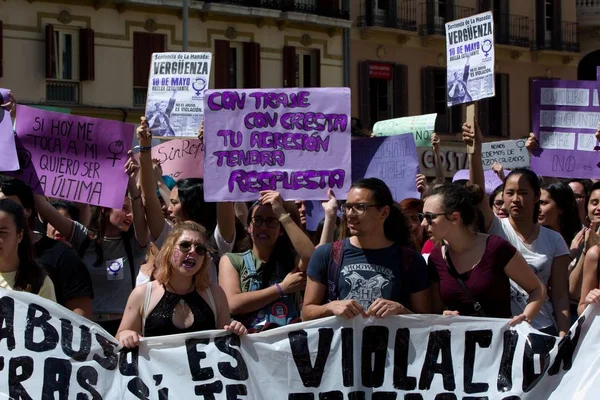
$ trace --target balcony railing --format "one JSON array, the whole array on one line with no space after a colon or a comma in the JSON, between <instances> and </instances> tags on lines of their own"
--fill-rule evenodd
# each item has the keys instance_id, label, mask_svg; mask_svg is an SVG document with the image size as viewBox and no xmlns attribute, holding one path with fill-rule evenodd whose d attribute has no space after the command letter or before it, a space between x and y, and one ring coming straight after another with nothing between
<instances>
[{"instance_id":1,"label":"balcony railing","mask_svg":"<svg viewBox=\"0 0 600 400\"><path fill-rule=\"evenodd\" d=\"M477 12L474 8L461 6L446 6L441 2L433 0L426 0L425 2L420 4L420 20L419 33L422 35L445 35L445 23L454 20L468 17L473 15Z\"/></svg>"},{"instance_id":2,"label":"balcony railing","mask_svg":"<svg viewBox=\"0 0 600 400\"><path fill-rule=\"evenodd\" d=\"M576 5L578 14L582 13L585 14L600 14L600 0L576 0Z\"/></svg>"},{"instance_id":3,"label":"balcony railing","mask_svg":"<svg viewBox=\"0 0 600 400\"><path fill-rule=\"evenodd\" d=\"M500 44L528 48L531 46L532 28L531 22L528 17L503 13L494 14L494 22L495 38L496 44Z\"/></svg>"},{"instance_id":4,"label":"balcony railing","mask_svg":"<svg viewBox=\"0 0 600 400\"><path fill-rule=\"evenodd\" d=\"M54 104L79 104L80 100L80 83L71 81L47 80L46 83L46 102Z\"/></svg>"},{"instance_id":5,"label":"balcony railing","mask_svg":"<svg viewBox=\"0 0 600 400\"><path fill-rule=\"evenodd\" d=\"M358 27L364 27L375 26L417 32L417 0L400 0L396 3L390 2L390 9L383 9L376 7L376 2L372 0L361 0L361 10L362 14L358 20Z\"/></svg>"},{"instance_id":6,"label":"balcony railing","mask_svg":"<svg viewBox=\"0 0 600 400\"><path fill-rule=\"evenodd\" d=\"M295 12L339 19L350 19L349 10L342 10L340 0L339 4L330 1L326 2L321 0L203 0L207 3L214 3L234 5L245 7L255 7L279 10L285 12Z\"/></svg>"},{"instance_id":7,"label":"balcony railing","mask_svg":"<svg viewBox=\"0 0 600 400\"><path fill-rule=\"evenodd\" d=\"M547 37L543 40L540 39L541 34L537 31L536 36L536 40L534 48L538 50L566 51L569 52L579 52L580 48L577 36L577 23L573 22L562 22L560 31L553 30L549 37Z\"/></svg>"}]
</instances>

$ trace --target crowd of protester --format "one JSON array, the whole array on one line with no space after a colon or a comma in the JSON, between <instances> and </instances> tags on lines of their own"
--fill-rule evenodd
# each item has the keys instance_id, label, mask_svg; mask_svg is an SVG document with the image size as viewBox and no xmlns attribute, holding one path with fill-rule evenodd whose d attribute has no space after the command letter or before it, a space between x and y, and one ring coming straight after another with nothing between
<instances>
[{"instance_id":1,"label":"crowd of protester","mask_svg":"<svg viewBox=\"0 0 600 400\"><path fill-rule=\"evenodd\" d=\"M162 174L160 163L151 158L152 133L144 117L136 133L139 144L139 158L130 153L125 170L130 180L120 210L72 203L35 195L25 182L0 174L0 288L30 292L52 300L102 326L126 347L138 346L140 338L223 328L239 335L328 316L384 318L402 314L442 314L506 318L511 326L524 321L550 335L563 336L588 304L600 302L600 239L596 231L600 220L600 183L582 179L563 180L541 177L528 168L516 168L504 176L503 166L493 166L503 184L494 188L485 187L481 155L482 131L465 122L462 141L475 149L469 158L469 179L447 183L441 169L438 136L432 138L438 178L430 182L421 174L414 178L422 198L395 198L383 181L372 177L353 182L345 201L338 201L331 190L323 194L324 218L316 232L308 232L305 201L287 201L276 191L261 191L254 203L204 202L204 180L197 178L175 180ZM539 144L531 135L526 146L532 152ZM3 106L15 110L14 100Z\"/></svg>"}]
</instances>

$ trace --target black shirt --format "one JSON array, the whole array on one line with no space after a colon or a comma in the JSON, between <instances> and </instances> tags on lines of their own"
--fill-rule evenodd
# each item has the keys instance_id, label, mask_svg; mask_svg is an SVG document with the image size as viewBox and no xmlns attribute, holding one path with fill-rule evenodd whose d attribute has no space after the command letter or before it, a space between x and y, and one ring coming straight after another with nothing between
<instances>
[{"instance_id":1,"label":"black shirt","mask_svg":"<svg viewBox=\"0 0 600 400\"><path fill-rule=\"evenodd\" d=\"M59 241L43 236L40 240L34 244L34 249L36 260L49 276L54 284L56 297L58 303L64 306L66 301L80 297L86 297L93 298L93 290L90 275L85 265L73 249L69 246Z\"/></svg>"}]
</instances>

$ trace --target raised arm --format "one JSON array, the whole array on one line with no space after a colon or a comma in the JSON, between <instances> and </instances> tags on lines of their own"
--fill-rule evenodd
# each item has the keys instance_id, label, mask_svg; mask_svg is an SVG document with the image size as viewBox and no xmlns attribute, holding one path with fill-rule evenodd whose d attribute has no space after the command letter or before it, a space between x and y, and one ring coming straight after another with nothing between
<instances>
[{"instance_id":1,"label":"raised arm","mask_svg":"<svg viewBox=\"0 0 600 400\"><path fill-rule=\"evenodd\" d=\"M436 179L445 179L445 174L444 169L440 155L440 143L441 141L439 137L436 133L433 133L431 138L434 157L435 175Z\"/></svg>"},{"instance_id":2,"label":"raised arm","mask_svg":"<svg viewBox=\"0 0 600 400\"><path fill-rule=\"evenodd\" d=\"M71 241L73 230L73 221L62 214L49 203L45 196L41 195L34 195L34 201L36 210L40 217L46 222L50 224L65 238Z\"/></svg>"},{"instance_id":3,"label":"raised arm","mask_svg":"<svg viewBox=\"0 0 600 400\"><path fill-rule=\"evenodd\" d=\"M148 243L149 236L148 227L146 220L145 209L141 197L141 193L137 183L137 176L139 169L139 165L133 158L133 153L130 149L129 154L129 159L126 165L126 172L129 178L128 183L128 191L131 204L132 217L136 241L141 247L145 247Z\"/></svg>"},{"instance_id":4,"label":"raised arm","mask_svg":"<svg viewBox=\"0 0 600 400\"><path fill-rule=\"evenodd\" d=\"M324 244L333 242L335 230L336 230L337 213L338 205L337 200L332 190L329 188L328 193L329 201L322 204L325 214L324 223L322 232L319 244L315 247L318 247Z\"/></svg>"},{"instance_id":5,"label":"raised arm","mask_svg":"<svg viewBox=\"0 0 600 400\"><path fill-rule=\"evenodd\" d=\"M217 225L220 233L223 238L228 243L232 243L235 238L235 210L233 202L220 202L216 204L217 218Z\"/></svg>"},{"instance_id":6,"label":"raised arm","mask_svg":"<svg viewBox=\"0 0 600 400\"><path fill-rule=\"evenodd\" d=\"M583 276L578 309L578 314L581 315L587 306L592 303L597 303L600 296L598 277L598 262L600 258L600 247L596 245L588 251L586 255L581 257L585 259L583 267Z\"/></svg>"},{"instance_id":7,"label":"raised arm","mask_svg":"<svg viewBox=\"0 0 600 400\"><path fill-rule=\"evenodd\" d=\"M470 182L477 185L483 189L485 189L485 181L482 163L482 136L480 128L476 120L475 122L476 128L475 130L469 123L464 123L462 129L463 141L467 146L472 145L474 140L474 153L469 155L469 166ZM478 206L482 213L484 218L484 224L485 232L488 232L491 227L495 217L494 213L490 206L486 194L483 200Z\"/></svg>"}]
</instances>

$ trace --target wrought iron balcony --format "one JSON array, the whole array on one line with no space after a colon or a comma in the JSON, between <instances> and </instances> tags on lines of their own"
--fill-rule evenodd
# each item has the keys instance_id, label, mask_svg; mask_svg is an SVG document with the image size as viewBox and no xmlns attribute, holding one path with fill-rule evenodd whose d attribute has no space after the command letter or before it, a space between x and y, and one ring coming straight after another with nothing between
<instances>
[{"instance_id":1,"label":"wrought iron balcony","mask_svg":"<svg viewBox=\"0 0 600 400\"><path fill-rule=\"evenodd\" d=\"M476 14L476 10L472 7L456 6L447 6L444 2L437 0L426 0L425 2L420 4L420 20L419 33L422 35L445 35L445 23L454 20L468 17Z\"/></svg>"},{"instance_id":2,"label":"wrought iron balcony","mask_svg":"<svg viewBox=\"0 0 600 400\"><path fill-rule=\"evenodd\" d=\"M577 16L577 20L580 25L585 26L600 26L600 0L576 0Z\"/></svg>"},{"instance_id":3,"label":"wrought iron balcony","mask_svg":"<svg viewBox=\"0 0 600 400\"><path fill-rule=\"evenodd\" d=\"M361 0L361 11L362 15L358 18L358 27L382 27L417 32L417 0L406 0L390 1L387 8L380 8L376 6L376 2L372 0Z\"/></svg>"},{"instance_id":4,"label":"wrought iron balcony","mask_svg":"<svg viewBox=\"0 0 600 400\"><path fill-rule=\"evenodd\" d=\"M80 83L75 81L47 80L46 83L46 102L49 104L79 104L80 100Z\"/></svg>"},{"instance_id":5,"label":"wrought iron balcony","mask_svg":"<svg viewBox=\"0 0 600 400\"><path fill-rule=\"evenodd\" d=\"M339 19L350 19L349 11L341 9L341 2L316 0L204 0L205 3L215 3L229 5L234 5L244 7L250 7L263 8L277 10L284 12L295 12Z\"/></svg>"},{"instance_id":6,"label":"wrought iron balcony","mask_svg":"<svg viewBox=\"0 0 600 400\"><path fill-rule=\"evenodd\" d=\"M494 14L494 20L495 40L497 44L529 48L531 47L532 27L529 17L503 13Z\"/></svg>"},{"instance_id":7,"label":"wrought iron balcony","mask_svg":"<svg viewBox=\"0 0 600 400\"><path fill-rule=\"evenodd\" d=\"M560 31L552 30L550 35L545 37L541 36L547 32L542 33L538 32L536 34L536 39L534 48L537 50L548 50L555 51L576 52L580 52L580 46L577 37L577 22L562 22Z\"/></svg>"}]
</instances>

